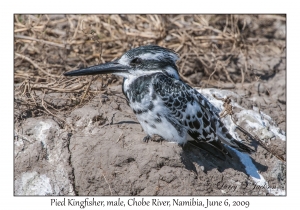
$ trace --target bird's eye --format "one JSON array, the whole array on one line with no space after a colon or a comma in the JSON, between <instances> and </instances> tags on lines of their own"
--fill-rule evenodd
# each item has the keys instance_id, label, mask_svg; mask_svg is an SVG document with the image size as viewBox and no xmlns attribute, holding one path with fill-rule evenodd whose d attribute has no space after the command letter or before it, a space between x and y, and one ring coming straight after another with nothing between
<instances>
[{"instance_id":1,"label":"bird's eye","mask_svg":"<svg viewBox=\"0 0 300 210\"><path fill-rule=\"evenodd\" d=\"M142 63L142 59L138 57L134 58L130 63L130 65L134 66Z\"/></svg>"}]
</instances>

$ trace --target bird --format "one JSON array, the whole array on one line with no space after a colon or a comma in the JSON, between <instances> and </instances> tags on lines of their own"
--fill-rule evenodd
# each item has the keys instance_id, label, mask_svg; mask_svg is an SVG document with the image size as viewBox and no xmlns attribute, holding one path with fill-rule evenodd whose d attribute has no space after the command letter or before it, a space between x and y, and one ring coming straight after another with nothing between
<instances>
[{"instance_id":1,"label":"bird","mask_svg":"<svg viewBox=\"0 0 300 210\"><path fill-rule=\"evenodd\" d=\"M158 135L163 139L170 142L175 142L180 145L184 145L188 142L192 142L192 145L199 147L211 153L221 153L223 158L227 156L232 157L228 150L228 146L244 153L253 153L252 149L234 138L221 120L217 108L210 103L206 98L195 89L184 82L180 77L176 63L180 56L173 50L159 46L153 45L146 45L131 49L118 58L110 62L64 73L65 76L75 76L105 74L112 74L123 77L122 91L129 103L129 104L146 134L142 141L148 142L154 135Z\"/></svg>"}]
</instances>

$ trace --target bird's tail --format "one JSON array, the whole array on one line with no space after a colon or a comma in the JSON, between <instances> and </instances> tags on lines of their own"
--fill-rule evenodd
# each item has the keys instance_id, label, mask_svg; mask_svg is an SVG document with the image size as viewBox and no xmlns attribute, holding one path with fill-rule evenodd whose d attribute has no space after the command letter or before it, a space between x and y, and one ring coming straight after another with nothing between
<instances>
[{"instance_id":1,"label":"bird's tail","mask_svg":"<svg viewBox=\"0 0 300 210\"><path fill-rule=\"evenodd\" d=\"M199 141L195 140L196 141L188 141L187 143L192 145L196 147L204 150L212 155L217 158L221 160L226 160L226 156L229 156L231 159L232 157L228 151L223 152L225 151L223 149L221 152L221 150L211 145L206 142L202 141L203 142Z\"/></svg>"},{"instance_id":2,"label":"bird's tail","mask_svg":"<svg viewBox=\"0 0 300 210\"><path fill-rule=\"evenodd\" d=\"M238 150L238 151L248 153L250 154L255 151L249 147L241 142L234 139L232 140L231 141L236 145L229 145L232 147Z\"/></svg>"},{"instance_id":3,"label":"bird's tail","mask_svg":"<svg viewBox=\"0 0 300 210\"><path fill-rule=\"evenodd\" d=\"M225 126L221 121L219 121L220 125L220 126L217 130L217 135L220 139L222 143L227 145L233 148L238 150L238 151L251 154L251 153L255 151L249 147L241 142L236 140L236 139L232 137L228 130ZM220 132L221 131L223 132Z\"/></svg>"},{"instance_id":4,"label":"bird's tail","mask_svg":"<svg viewBox=\"0 0 300 210\"><path fill-rule=\"evenodd\" d=\"M250 147L239 141L235 139L228 133L227 132L226 138L222 135L218 135L218 136L221 140L222 143L227 145L233 148L238 150L238 151L250 154L253 152L254 152L254 150L250 148Z\"/></svg>"}]
</instances>

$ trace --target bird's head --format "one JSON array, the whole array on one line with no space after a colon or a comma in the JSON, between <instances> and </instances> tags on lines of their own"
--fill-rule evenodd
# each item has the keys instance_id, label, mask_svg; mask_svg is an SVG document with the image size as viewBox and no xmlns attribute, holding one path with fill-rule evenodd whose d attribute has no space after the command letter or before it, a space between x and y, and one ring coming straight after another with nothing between
<instances>
[{"instance_id":1,"label":"bird's head","mask_svg":"<svg viewBox=\"0 0 300 210\"><path fill-rule=\"evenodd\" d=\"M176 66L176 62L178 59L178 55L173 51L169 49L157 46L151 45L146 45L148 46L143 46L129 50L118 59L113 61L98 65L82 69L72 71L64 73L65 76L78 76L85 75L106 74L110 73L128 78L130 76L140 76L148 74L152 74L157 72L161 72L169 76L174 78L179 79L178 71Z\"/></svg>"}]
</instances>

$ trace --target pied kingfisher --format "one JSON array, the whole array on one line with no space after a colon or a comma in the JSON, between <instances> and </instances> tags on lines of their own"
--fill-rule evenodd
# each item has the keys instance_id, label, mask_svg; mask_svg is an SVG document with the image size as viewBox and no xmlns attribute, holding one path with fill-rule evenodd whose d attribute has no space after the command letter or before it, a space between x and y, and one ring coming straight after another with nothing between
<instances>
[{"instance_id":1,"label":"pied kingfisher","mask_svg":"<svg viewBox=\"0 0 300 210\"><path fill-rule=\"evenodd\" d=\"M158 46L149 45L139 47L128 51L118 59L111 62L69 72L63 74L66 76L73 76L103 74L111 73L123 77L123 84L122 89L124 94L129 102L129 104L147 135L143 140L147 141L155 134L168 141L175 142L182 145L191 140L195 140L193 144L211 152L209 148L227 155L231 157L223 143L240 151L249 153L253 150L242 143L234 139L221 121L217 110L204 96L181 80L175 63L179 57L174 51Z\"/></svg>"}]
</instances>

